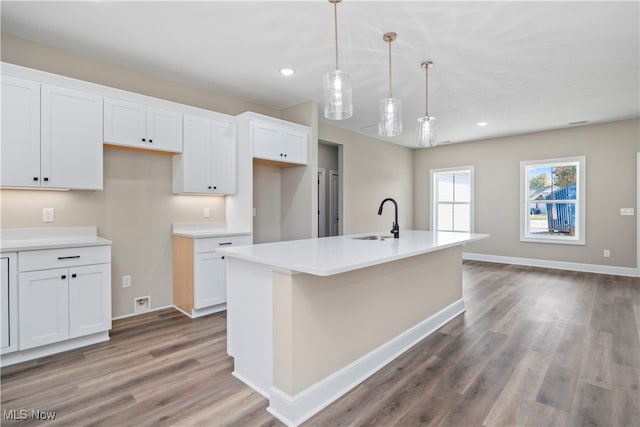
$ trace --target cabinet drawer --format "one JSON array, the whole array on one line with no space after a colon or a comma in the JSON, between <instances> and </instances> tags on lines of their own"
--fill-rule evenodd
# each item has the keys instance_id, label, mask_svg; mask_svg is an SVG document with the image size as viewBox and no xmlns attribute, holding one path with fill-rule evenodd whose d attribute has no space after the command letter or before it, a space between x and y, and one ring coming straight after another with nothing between
<instances>
[{"instance_id":1,"label":"cabinet drawer","mask_svg":"<svg viewBox=\"0 0 640 427\"><path fill-rule=\"evenodd\" d=\"M38 270L105 263L111 263L111 257L110 246L93 246L89 247L66 248L43 250L23 251L19 253L18 265L20 272Z\"/></svg>"},{"instance_id":2,"label":"cabinet drawer","mask_svg":"<svg viewBox=\"0 0 640 427\"><path fill-rule=\"evenodd\" d=\"M215 249L227 247L232 246L247 245L252 243L252 239L250 235L244 236L221 237L200 239L195 239L194 245L194 249L195 253L199 253L210 252L215 251Z\"/></svg>"}]
</instances>

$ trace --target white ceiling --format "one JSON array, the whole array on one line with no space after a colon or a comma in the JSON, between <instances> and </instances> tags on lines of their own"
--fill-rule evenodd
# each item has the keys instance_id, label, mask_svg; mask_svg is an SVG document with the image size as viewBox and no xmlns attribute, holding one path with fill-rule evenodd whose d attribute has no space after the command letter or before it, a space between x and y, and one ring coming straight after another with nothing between
<instances>
[{"instance_id":1,"label":"white ceiling","mask_svg":"<svg viewBox=\"0 0 640 427\"><path fill-rule=\"evenodd\" d=\"M388 46L382 39L384 32L395 31L399 37L392 45L393 93L404 102L404 130L401 137L380 139L407 146L414 146L416 118L424 113L425 84L421 61L430 60L436 64L429 72L429 113L437 118L437 141L442 142L461 142L491 137L567 127L568 123L586 120L593 123L640 116L639 57L639 1L502 2L366 1L344 0L338 7L340 69L350 72L353 84L354 116L331 124L377 137L378 100L388 95ZM322 78L334 65L333 6L326 0L265 2L229 1L117 2L101 1L71 2L17 2L1 1L2 33L7 34L277 109L282 109L310 100L318 102L322 122ZM281 76L277 70L287 65L297 71L291 79ZM476 122L489 122L481 129Z\"/></svg>"}]
</instances>

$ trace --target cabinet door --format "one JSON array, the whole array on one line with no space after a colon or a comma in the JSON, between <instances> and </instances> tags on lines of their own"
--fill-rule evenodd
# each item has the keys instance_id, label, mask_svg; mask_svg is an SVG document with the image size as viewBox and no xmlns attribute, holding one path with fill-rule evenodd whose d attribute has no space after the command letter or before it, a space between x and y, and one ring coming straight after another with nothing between
<instances>
[{"instance_id":1,"label":"cabinet door","mask_svg":"<svg viewBox=\"0 0 640 427\"><path fill-rule=\"evenodd\" d=\"M41 170L43 187L79 189L103 189L103 155L102 138L103 116L103 100L101 96L49 85L42 85Z\"/></svg>"},{"instance_id":2,"label":"cabinet door","mask_svg":"<svg viewBox=\"0 0 640 427\"><path fill-rule=\"evenodd\" d=\"M68 269L64 268L20 273L19 278L19 349L23 350L64 340L69 338L68 293Z\"/></svg>"},{"instance_id":3,"label":"cabinet door","mask_svg":"<svg viewBox=\"0 0 640 427\"><path fill-rule=\"evenodd\" d=\"M9 305L10 297L9 268L9 258L0 258L0 286L1 292L0 297L1 315L0 319L1 337L1 344L0 349L4 350L11 345L10 326L11 325L10 310L16 308Z\"/></svg>"},{"instance_id":4,"label":"cabinet door","mask_svg":"<svg viewBox=\"0 0 640 427\"><path fill-rule=\"evenodd\" d=\"M284 159L284 151L281 142L281 132L279 128L268 124L257 122L252 122L252 134L253 156L255 158L280 161Z\"/></svg>"},{"instance_id":5,"label":"cabinet door","mask_svg":"<svg viewBox=\"0 0 640 427\"><path fill-rule=\"evenodd\" d=\"M149 148L165 151L176 152L183 152L182 114L171 111L148 107L147 110L147 143Z\"/></svg>"},{"instance_id":6,"label":"cabinet door","mask_svg":"<svg viewBox=\"0 0 640 427\"><path fill-rule=\"evenodd\" d=\"M237 142L236 138L235 125L228 123L213 121L213 132L214 136L213 140L212 161L212 171L213 181L216 193L227 194L235 194L237 186Z\"/></svg>"},{"instance_id":7,"label":"cabinet door","mask_svg":"<svg viewBox=\"0 0 640 427\"><path fill-rule=\"evenodd\" d=\"M144 147L146 144L146 107L143 105L126 101L108 98L104 98L104 142L112 144L136 147Z\"/></svg>"},{"instance_id":8,"label":"cabinet door","mask_svg":"<svg viewBox=\"0 0 640 427\"><path fill-rule=\"evenodd\" d=\"M2 76L2 83L1 96L2 100L1 117L0 172L0 186L39 187L41 178L40 171L40 83L7 76Z\"/></svg>"},{"instance_id":9,"label":"cabinet door","mask_svg":"<svg viewBox=\"0 0 640 427\"><path fill-rule=\"evenodd\" d=\"M211 173L212 142L211 123L209 119L191 116L184 116L184 143L181 163L173 173L182 173L182 188L174 189L179 192L185 192L204 193L209 192L213 185L213 179Z\"/></svg>"},{"instance_id":10,"label":"cabinet door","mask_svg":"<svg viewBox=\"0 0 640 427\"><path fill-rule=\"evenodd\" d=\"M195 254L194 295L194 308L198 309L219 304L226 302L226 287L225 283L226 273L224 261L224 257L220 254L215 252L203 253Z\"/></svg>"},{"instance_id":11,"label":"cabinet door","mask_svg":"<svg viewBox=\"0 0 640 427\"><path fill-rule=\"evenodd\" d=\"M90 266L74 267L69 269L69 337L73 338L111 329L111 287L110 264L99 264Z\"/></svg>"},{"instance_id":12,"label":"cabinet door","mask_svg":"<svg viewBox=\"0 0 640 427\"><path fill-rule=\"evenodd\" d=\"M308 164L308 138L306 132L300 132L293 130L284 130L283 135L286 157L287 162L303 164Z\"/></svg>"}]
</instances>

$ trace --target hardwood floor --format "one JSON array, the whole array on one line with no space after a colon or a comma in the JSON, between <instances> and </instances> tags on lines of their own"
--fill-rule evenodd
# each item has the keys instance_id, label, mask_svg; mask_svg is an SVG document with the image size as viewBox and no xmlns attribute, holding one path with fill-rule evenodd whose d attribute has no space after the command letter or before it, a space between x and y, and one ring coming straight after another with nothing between
<instances>
[{"instance_id":1,"label":"hardwood floor","mask_svg":"<svg viewBox=\"0 0 640 427\"><path fill-rule=\"evenodd\" d=\"M446 426L567 426L571 425L640 426L640 279L476 262L464 262L464 299L468 310L306 422L310 426L364 425L371 426L441 425ZM224 313L192 320L171 309L116 321L109 342L1 369L2 425L103 425L107 426L206 425L260 426L283 425L266 411L267 400L231 376L232 359L226 355L226 321ZM22 413L9 411L56 411L54 421L14 420Z\"/></svg>"}]
</instances>

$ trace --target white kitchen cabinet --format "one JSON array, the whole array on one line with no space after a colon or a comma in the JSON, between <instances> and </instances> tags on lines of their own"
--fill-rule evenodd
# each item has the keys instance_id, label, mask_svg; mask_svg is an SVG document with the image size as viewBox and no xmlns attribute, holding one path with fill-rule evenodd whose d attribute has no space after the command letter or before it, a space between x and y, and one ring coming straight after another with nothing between
<instances>
[{"instance_id":1,"label":"white kitchen cabinet","mask_svg":"<svg viewBox=\"0 0 640 427\"><path fill-rule=\"evenodd\" d=\"M279 162L306 165L308 162L308 129L303 126L278 120L266 121L262 119L258 120L251 119L251 135L254 158Z\"/></svg>"},{"instance_id":2,"label":"white kitchen cabinet","mask_svg":"<svg viewBox=\"0 0 640 427\"><path fill-rule=\"evenodd\" d=\"M1 292L0 296L1 314L0 320L1 338L0 354L5 354L18 350L18 331L17 327L18 317L17 284L16 253L3 253L0 257L0 284Z\"/></svg>"},{"instance_id":3,"label":"white kitchen cabinet","mask_svg":"<svg viewBox=\"0 0 640 427\"><path fill-rule=\"evenodd\" d=\"M195 254L194 301L194 308L199 309L224 303L226 302L226 271L224 261L224 256L215 252Z\"/></svg>"},{"instance_id":4,"label":"white kitchen cabinet","mask_svg":"<svg viewBox=\"0 0 640 427\"><path fill-rule=\"evenodd\" d=\"M194 238L178 235L173 235L173 304L180 310L191 317L197 317L226 309L226 270L225 257L216 251L216 249L230 246L252 244L252 239L250 235L222 237Z\"/></svg>"},{"instance_id":5,"label":"white kitchen cabinet","mask_svg":"<svg viewBox=\"0 0 640 427\"><path fill-rule=\"evenodd\" d=\"M182 152L183 146L182 114L177 112L158 108L123 100L108 98L104 98L104 142L109 144L171 152Z\"/></svg>"},{"instance_id":6,"label":"white kitchen cabinet","mask_svg":"<svg viewBox=\"0 0 640 427\"><path fill-rule=\"evenodd\" d=\"M7 76L2 76L2 172L0 185L8 187L57 188L80 189L103 189L102 114L102 97L89 93Z\"/></svg>"},{"instance_id":7,"label":"white kitchen cabinet","mask_svg":"<svg viewBox=\"0 0 640 427\"><path fill-rule=\"evenodd\" d=\"M184 115L184 141L183 152L173 157L173 193L218 194L235 194L237 183L237 168L236 133L235 124L201 117Z\"/></svg>"},{"instance_id":8,"label":"white kitchen cabinet","mask_svg":"<svg viewBox=\"0 0 640 427\"><path fill-rule=\"evenodd\" d=\"M69 269L69 337L74 338L111 329L111 307L110 264L97 264L99 265L82 266Z\"/></svg>"},{"instance_id":9,"label":"white kitchen cabinet","mask_svg":"<svg viewBox=\"0 0 640 427\"><path fill-rule=\"evenodd\" d=\"M19 294L18 298L19 318L19 350L26 350L92 334L107 331L111 328L111 301L110 246L93 246L88 247L25 251L18 253L19 275Z\"/></svg>"},{"instance_id":10,"label":"white kitchen cabinet","mask_svg":"<svg viewBox=\"0 0 640 427\"><path fill-rule=\"evenodd\" d=\"M68 268L47 270L20 273L19 280L19 349L23 350L69 339L68 290Z\"/></svg>"},{"instance_id":11,"label":"white kitchen cabinet","mask_svg":"<svg viewBox=\"0 0 640 427\"><path fill-rule=\"evenodd\" d=\"M2 86L1 135L2 139L1 150L0 185L5 186L28 187L33 186L39 187L41 178L40 169L40 83L32 81L9 76L2 76Z\"/></svg>"}]
</instances>

